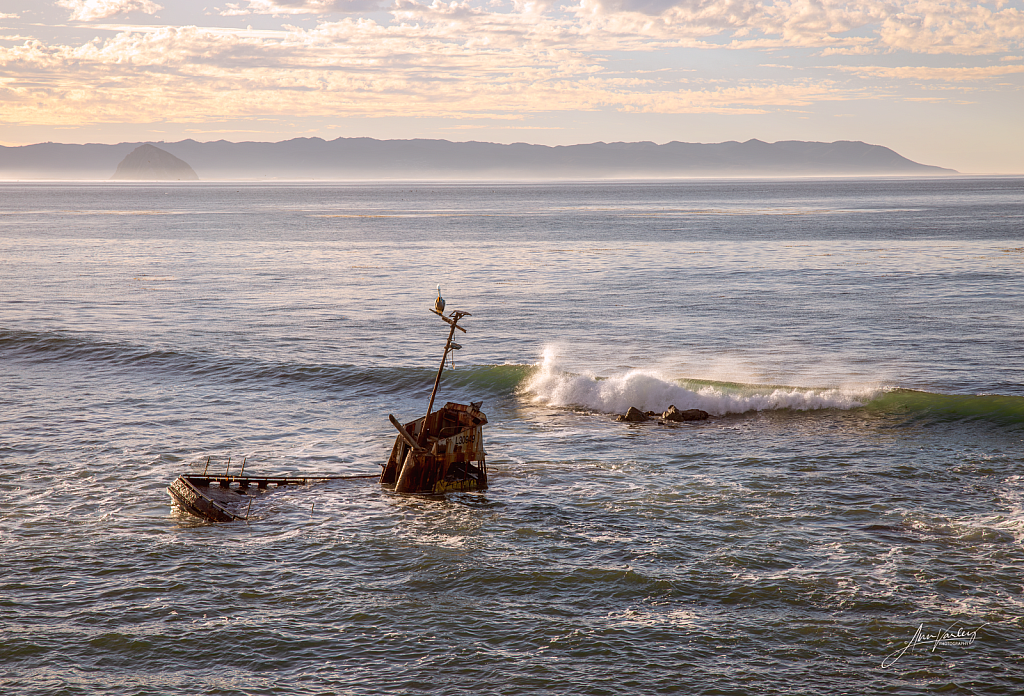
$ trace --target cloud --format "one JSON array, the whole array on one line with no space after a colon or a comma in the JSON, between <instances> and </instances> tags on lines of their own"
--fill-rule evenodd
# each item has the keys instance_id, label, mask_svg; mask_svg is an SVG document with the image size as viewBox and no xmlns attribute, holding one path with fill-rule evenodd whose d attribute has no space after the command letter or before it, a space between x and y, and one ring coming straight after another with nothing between
<instances>
[{"instance_id":1,"label":"cloud","mask_svg":"<svg viewBox=\"0 0 1024 696\"><path fill-rule=\"evenodd\" d=\"M652 113L756 113L776 107L811 103L816 100L846 98L833 84L804 82L788 83L746 81L726 87L695 82L682 86L666 76L614 77L606 75L600 59L558 45L565 39L556 29L542 29L534 43L523 29L513 36L497 29L483 36L462 34L458 26L381 25L368 20L345 19L308 30L295 29L277 38L188 27L120 33L108 40L94 40L78 46L48 46L35 40L12 48L0 47L0 92L7 122L42 121L53 125L82 122L204 121L261 114L278 115L428 116L458 119L486 117L516 120L529 113L607 109Z\"/></svg>"},{"instance_id":2,"label":"cloud","mask_svg":"<svg viewBox=\"0 0 1024 696\"><path fill-rule=\"evenodd\" d=\"M164 8L150 0L57 0L57 5L72 10L70 20L89 21L108 18L117 15L136 11L148 14L154 14Z\"/></svg>"},{"instance_id":3,"label":"cloud","mask_svg":"<svg viewBox=\"0 0 1024 696\"><path fill-rule=\"evenodd\" d=\"M695 38L718 37L729 40L732 48L778 48L811 47L856 54L895 50L919 53L973 55L1015 50L1024 43L1024 13L1001 0L988 4L949 0L777 0L768 3L755 0L580 0L569 10L577 16L584 32L639 36L662 42L684 37Z\"/></svg>"},{"instance_id":4,"label":"cloud","mask_svg":"<svg viewBox=\"0 0 1024 696\"><path fill-rule=\"evenodd\" d=\"M872 66L833 66L836 70L853 73L861 77L880 78L899 80L958 82L966 82L982 80L1013 74L1024 73L1024 65L994 65L975 67L936 67L916 66L894 67Z\"/></svg>"},{"instance_id":5,"label":"cloud","mask_svg":"<svg viewBox=\"0 0 1024 696\"><path fill-rule=\"evenodd\" d=\"M615 51L646 51L667 47L752 49L817 48L825 55L859 55L895 51L931 54L978 55L1019 51L1024 45L1024 13L1004 0L988 4L946 0L568 0L565 4L544 0L236 0L217 11L224 16L261 15L290 16L370 13L387 7L394 24L418 24L434 37L493 43L549 41L578 50ZM60 4L73 10L75 19L99 19L130 11L154 12L161 8L150 0L59 0Z\"/></svg>"},{"instance_id":6,"label":"cloud","mask_svg":"<svg viewBox=\"0 0 1024 696\"><path fill-rule=\"evenodd\" d=\"M921 37L950 24L941 12L953 12L978 30L968 36L940 43L943 51L969 53L1020 44L1009 6L976 13L969 6L935 0L913 0L895 9L874 0L842 4L824 0L787 0L770 4L748 0L678 0L660 4L637 0L577 0L575 5L557 6L521 0L394 1L390 21L378 22L367 17L319 18L312 28L244 29L97 24L115 35L72 46L32 39L19 46L0 46L0 97L3 123L190 122L259 116L426 116L456 119L522 119L530 113L611 110L626 112L748 114L891 94L890 80L957 84L1020 72L1016 63L972 68L897 68L824 66L809 80L806 71L755 70L751 75L726 80L695 62L661 72L648 69L661 49L681 47L722 52L756 48L814 48L810 56L892 52L892 41L932 53ZM251 0L245 10L284 8L307 10L343 6L336 0ZM64 2L81 10L123 12L149 1ZM896 15L909 29L887 43L879 29ZM923 12L930 21L912 20Z\"/></svg>"},{"instance_id":7,"label":"cloud","mask_svg":"<svg viewBox=\"0 0 1024 696\"><path fill-rule=\"evenodd\" d=\"M936 0L918 0L901 5L900 12L890 14L882 19L878 32L880 42L892 49L931 54L946 53L965 55L987 54L1011 50L1024 44L1024 13L1015 8L1005 7L993 10L983 4Z\"/></svg>"},{"instance_id":8,"label":"cloud","mask_svg":"<svg viewBox=\"0 0 1024 696\"><path fill-rule=\"evenodd\" d=\"M867 55L879 53L882 50L876 45L871 45L867 39L856 41L846 45L837 47L828 47L821 51L820 55L825 57L835 55Z\"/></svg>"},{"instance_id":9,"label":"cloud","mask_svg":"<svg viewBox=\"0 0 1024 696\"><path fill-rule=\"evenodd\" d=\"M323 15L335 13L343 14L377 10L388 4L389 0L246 0L244 8L240 2L226 4L227 9L220 11L220 16L271 15L276 16L299 15Z\"/></svg>"}]
</instances>

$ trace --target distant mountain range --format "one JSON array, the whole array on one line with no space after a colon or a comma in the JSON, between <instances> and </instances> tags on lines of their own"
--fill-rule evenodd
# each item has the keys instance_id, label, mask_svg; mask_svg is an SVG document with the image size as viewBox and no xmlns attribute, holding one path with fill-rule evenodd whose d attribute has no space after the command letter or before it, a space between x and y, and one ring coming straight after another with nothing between
<instances>
[{"instance_id":1,"label":"distant mountain range","mask_svg":"<svg viewBox=\"0 0 1024 696\"><path fill-rule=\"evenodd\" d=\"M201 180L318 179L557 179L793 176L954 175L954 170L916 163L885 147L854 141L821 142L784 141L768 143L757 140L711 144L672 142L660 145L650 142L584 144L568 146L554 146L435 140L379 140L368 138L340 138L329 142L319 138L300 138L279 142L198 142L191 139L173 143L152 143L191 166ZM16 147L0 147L0 179L109 179L128 154L145 143L95 144L46 143Z\"/></svg>"}]
</instances>

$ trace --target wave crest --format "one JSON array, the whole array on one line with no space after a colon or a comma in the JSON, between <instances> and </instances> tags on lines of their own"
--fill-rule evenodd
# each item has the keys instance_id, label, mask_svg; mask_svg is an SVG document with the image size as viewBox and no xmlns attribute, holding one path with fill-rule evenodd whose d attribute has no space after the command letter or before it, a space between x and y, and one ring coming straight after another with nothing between
<instances>
[{"instance_id":1,"label":"wave crest","mask_svg":"<svg viewBox=\"0 0 1024 696\"><path fill-rule=\"evenodd\" d=\"M707 384L688 388L654 370L636 369L606 378L600 378L591 373L572 373L563 371L558 365L557 352L552 348L546 348L541 362L522 386L522 392L536 403L558 407L580 407L604 413L621 413L633 406L645 411L664 411L671 404L680 409L698 408L715 415L735 414L753 411L786 409L803 410L834 409L851 409L861 407L880 394L878 389L814 389L787 387L763 387L744 385L729 387L719 384Z\"/></svg>"}]
</instances>

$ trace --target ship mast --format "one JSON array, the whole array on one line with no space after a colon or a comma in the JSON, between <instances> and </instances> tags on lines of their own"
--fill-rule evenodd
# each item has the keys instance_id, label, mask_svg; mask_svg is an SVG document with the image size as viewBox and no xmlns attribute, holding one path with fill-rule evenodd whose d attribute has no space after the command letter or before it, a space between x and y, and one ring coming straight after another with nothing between
<instances>
[{"instance_id":1,"label":"ship mast","mask_svg":"<svg viewBox=\"0 0 1024 696\"><path fill-rule=\"evenodd\" d=\"M458 321L465 316L471 316L469 312L453 311L448 318L435 309L430 309L451 327L442 358L436 376L420 436L420 445L426 444L428 419L431 414L437 391L446 360L451 351L460 349L461 345L452 341L456 328L466 334L466 329L458 325Z\"/></svg>"}]
</instances>

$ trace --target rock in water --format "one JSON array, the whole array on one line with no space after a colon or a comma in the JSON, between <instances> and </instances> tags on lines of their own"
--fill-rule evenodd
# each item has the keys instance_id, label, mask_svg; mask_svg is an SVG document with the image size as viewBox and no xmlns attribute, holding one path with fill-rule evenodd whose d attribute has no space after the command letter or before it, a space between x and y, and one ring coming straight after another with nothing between
<instances>
[{"instance_id":1,"label":"rock in water","mask_svg":"<svg viewBox=\"0 0 1024 696\"><path fill-rule=\"evenodd\" d=\"M648 420L648 416L637 408L630 406L625 415L618 416L616 420L623 422L642 422Z\"/></svg>"},{"instance_id":2,"label":"rock in water","mask_svg":"<svg viewBox=\"0 0 1024 696\"><path fill-rule=\"evenodd\" d=\"M142 144L130 153L120 162L112 179L117 180L169 180L198 181L199 177L187 163L165 151L150 144Z\"/></svg>"},{"instance_id":3,"label":"rock in water","mask_svg":"<svg viewBox=\"0 0 1024 696\"><path fill-rule=\"evenodd\" d=\"M689 409L680 411L674 405L670 405L670 407L662 414L662 418L666 421L677 422L705 420L709 418L709 413L699 409Z\"/></svg>"}]
</instances>

